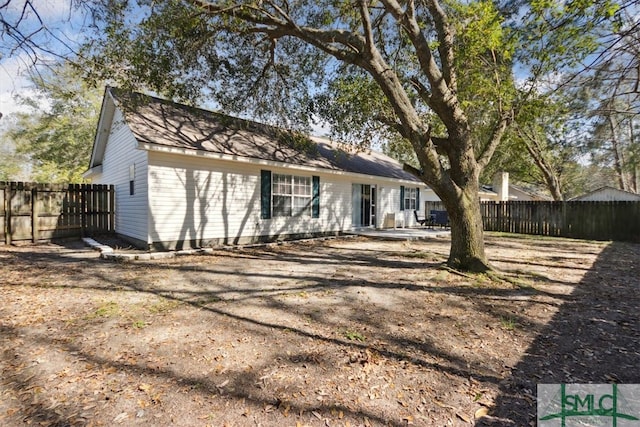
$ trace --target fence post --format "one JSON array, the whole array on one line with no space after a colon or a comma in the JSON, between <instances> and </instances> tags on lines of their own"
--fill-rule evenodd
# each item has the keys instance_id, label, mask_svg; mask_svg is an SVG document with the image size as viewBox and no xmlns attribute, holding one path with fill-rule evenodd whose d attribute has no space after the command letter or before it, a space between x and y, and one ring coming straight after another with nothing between
<instances>
[{"instance_id":1,"label":"fence post","mask_svg":"<svg viewBox=\"0 0 640 427\"><path fill-rule=\"evenodd\" d=\"M5 244L11 244L11 225L10 227L11 219L10 212L11 206L10 202L11 190L11 184L7 183L4 187L4 213L5 217L4 226Z\"/></svg>"},{"instance_id":2,"label":"fence post","mask_svg":"<svg viewBox=\"0 0 640 427\"><path fill-rule=\"evenodd\" d=\"M11 244L12 240L11 212L11 202L13 191L13 184L11 183L5 187L5 204L6 202L5 219L6 227L5 240L7 245Z\"/></svg>"},{"instance_id":3,"label":"fence post","mask_svg":"<svg viewBox=\"0 0 640 427\"><path fill-rule=\"evenodd\" d=\"M81 218L81 222L80 226L81 228L80 232L82 238L86 236L87 222L87 201L88 193L87 188L84 184L80 184L78 188L80 199L81 207L80 205Z\"/></svg>"},{"instance_id":4,"label":"fence post","mask_svg":"<svg viewBox=\"0 0 640 427\"><path fill-rule=\"evenodd\" d=\"M109 187L109 231L111 232L115 232L115 188L112 184Z\"/></svg>"},{"instance_id":5,"label":"fence post","mask_svg":"<svg viewBox=\"0 0 640 427\"><path fill-rule=\"evenodd\" d=\"M38 193L37 185L34 185L31 190L31 212L32 242L35 243L38 241L38 218L39 212L37 199Z\"/></svg>"}]
</instances>

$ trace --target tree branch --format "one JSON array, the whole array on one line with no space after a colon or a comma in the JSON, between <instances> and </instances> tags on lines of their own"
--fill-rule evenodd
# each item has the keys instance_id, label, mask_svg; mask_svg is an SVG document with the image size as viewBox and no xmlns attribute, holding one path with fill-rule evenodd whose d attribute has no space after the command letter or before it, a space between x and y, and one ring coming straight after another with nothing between
<instances>
[{"instance_id":1,"label":"tree branch","mask_svg":"<svg viewBox=\"0 0 640 427\"><path fill-rule=\"evenodd\" d=\"M434 59L427 41L416 19L412 1L406 12L396 0L382 0L385 10L391 14L401 25L404 29L414 47L421 69L428 79L431 85L435 86L442 82L442 75Z\"/></svg>"},{"instance_id":2,"label":"tree branch","mask_svg":"<svg viewBox=\"0 0 640 427\"><path fill-rule=\"evenodd\" d=\"M368 9L368 0L360 0L359 3L360 13L363 25L365 45L367 49L367 53L370 55L374 48L374 43L371 19Z\"/></svg>"},{"instance_id":3,"label":"tree branch","mask_svg":"<svg viewBox=\"0 0 640 427\"><path fill-rule=\"evenodd\" d=\"M455 83L454 67L449 67L447 73L449 81L445 76L436 62L428 42L415 15L411 15L412 9L403 10L397 0L381 0L386 10L398 21L414 47L421 71L427 77L430 87L429 107L434 110L441 119L451 134L468 131L468 121L464 112L461 108L454 90L449 85L450 81ZM445 24L446 15L442 9L438 9L442 15L438 41L445 44L452 43L453 35ZM439 5L431 0L433 8ZM460 142L467 138L455 138ZM450 54L453 55L452 44Z\"/></svg>"},{"instance_id":4,"label":"tree branch","mask_svg":"<svg viewBox=\"0 0 640 427\"><path fill-rule=\"evenodd\" d=\"M543 150L540 142L534 134L528 132L521 127L516 125L515 128L516 133L524 145L536 165L540 170L549 190L551 193L554 200L559 201L563 200L563 196L561 190L560 182L558 177L552 166L543 155Z\"/></svg>"},{"instance_id":5,"label":"tree branch","mask_svg":"<svg viewBox=\"0 0 640 427\"><path fill-rule=\"evenodd\" d=\"M411 100L400 78L384 59L375 45L368 6L368 0L360 0L360 10L364 36L343 30L325 30L296 24L289 16L279 17L262 13L262 9L239 6L225 7L219 6L206 0L189 0L210 16L229 16L241 21L247 26L246 31L266 34L275 39L285 36L295 37L344 62L356 65L369 73L380 87L391 105L398 120L387 122L411 143L426 174L434 181L440 181L446 172L440 163L439 158L429 134L430 127L422 121ZM429 48L414 17L408 24L414 29L417 40L422 43L420 53L423 59L428 58L431 69L430 79L436 79L443 90L447 90L437 66L431 55ZM382 0L388 4L392 4L401 9L396 0ZM238 32L237 27L228 30ZM280 8L278 14L285 13ZM451 110L448 114L453 117Z\"/></svg>"},{"instance_id":6,"label":"tree branch","mask_svg":"<svg viewBox=\"0 0 640 427\"><path fill-rule=\"evenodd\" d=\"M431 99L431 94L427 87L421 82L417 76L415 77L414 77L410 80L417 92L419 97L428 105L430 105Z\"/></svg>"},{"instance_id":7,"label":"tree branch","mask_svg":"<svg viewBox=\"0 0 640 427\"><path fill-rule=\"evenodd\" d=\"M211 3L207 0L187 0L210 16L228 16L238 18L247 24L254 25L244 31L267 34L275 39L285 36L291 36L296 37L339 59L352 64L359 64L362 60L357 56L365 50L365 40L361 37L348 31L340 30L321 30L313 27L299 26L282 8L277 8L278 13L284 16L281 20L262 9L238 4L224 7Z\"/></svg>"},{"instance_id":8,"label":"tree branch","mask_svg":"<svg viewBox=\"0 0 640 427\"><path fill-rule=\"evenodd\" d=\"M438 48L442 65L442 70L444 78L448 84L449 88L453 93L457 92L457 79L455 67L454 42L454 29L449 25L447 15L440 5L438 0L429 0L425 3L432 14L439 41Z\"/></svg>"},{"instance_id":9,"label":"tree branch","mask_svg":"<svg viewBox=\"0 0 640 427\"><path fill-rule=\"evenodd\" d=\"M404 162L403 166L403 170L413 175L417 178L422 180L423 178L423 172L420 170Z\"/></svg>"},{"instance_id":10,"label":"tree branch","mask_svg":"<svg viewBox=\"0 0 640 427\"><path fill-rule=\"evenodd\" d=\"M494 153L509 125L513 122L514 116L513 111L504 111L501 115L493 130L488 142L481 153L478 157L477 162L480 169L481 170L485 168L491 159Z\"/></svg>"}]
</instances>

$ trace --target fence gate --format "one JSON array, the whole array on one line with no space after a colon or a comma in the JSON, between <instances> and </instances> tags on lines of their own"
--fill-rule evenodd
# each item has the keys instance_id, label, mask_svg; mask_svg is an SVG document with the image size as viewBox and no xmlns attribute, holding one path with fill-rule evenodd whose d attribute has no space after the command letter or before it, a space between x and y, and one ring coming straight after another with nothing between
<instances>
[{"instance_id":1,"label":"fence gate","mask_svg":"<svg viewBox=\"0 0 640 427\"><path fill-rule=\"evenodd\" d=\"M95 234L109 233L114 231L114 187L107 185L73 184L66 185L58 184L41 184L21 182L0 182L0 243L10 244L11 242L29 240L33 242L65 237L80 237Z\"/></svg>"}]
</instances>

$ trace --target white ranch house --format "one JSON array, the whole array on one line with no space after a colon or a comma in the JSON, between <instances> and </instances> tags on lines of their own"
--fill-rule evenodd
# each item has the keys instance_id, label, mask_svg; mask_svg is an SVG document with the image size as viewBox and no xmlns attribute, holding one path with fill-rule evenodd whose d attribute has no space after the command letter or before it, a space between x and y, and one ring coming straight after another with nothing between
<instances>
[{"instance_id":1,"label":"white ranch house","mask_svg":"<svg viewBox=\"0 0 640 427\"><path fill-rule=\"evenodd\" d=\"M143 95L126 93L112 88L106 88L89 169L84 175L95 184L115 184L115 229L118 234L139 247L151 249L172 249L246 243L338 234L363 227L415 226L414 210L424 217L424 201L438 200L434 192L402 168L401 164L379 152L349 152L347 148L329 140L313 137L294 137L275 128Z\"/></svg>"}]
</instances>

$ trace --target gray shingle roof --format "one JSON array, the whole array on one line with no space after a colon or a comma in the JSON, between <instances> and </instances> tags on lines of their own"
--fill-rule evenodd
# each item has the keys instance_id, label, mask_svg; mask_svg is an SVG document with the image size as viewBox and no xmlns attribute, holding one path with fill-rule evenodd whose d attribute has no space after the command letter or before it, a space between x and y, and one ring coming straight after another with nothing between
<instances>
[{"instance_id":1,"label":"gray shingle roof","mask_svg":"<svg viewBox=\"0 0 640 427\"><path fill-rule=\"evenodd\" d=\"M111 88L110 92L124 113L126 121L137 140L141 143L155 144L163 146L204 151L226 155L273 161L316 168L407 180L419 182L414 176L404 170L399 162L381 153L374 151L347 152L346 147L326 139L297 135L269 126L145 95L130 93Z\"/></svg>"}]
</instances>

